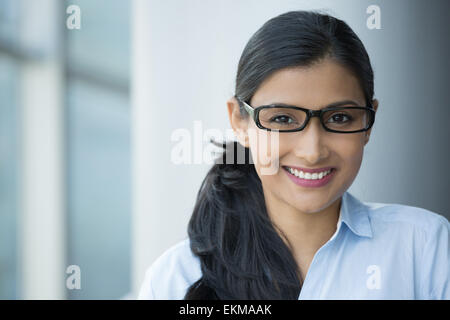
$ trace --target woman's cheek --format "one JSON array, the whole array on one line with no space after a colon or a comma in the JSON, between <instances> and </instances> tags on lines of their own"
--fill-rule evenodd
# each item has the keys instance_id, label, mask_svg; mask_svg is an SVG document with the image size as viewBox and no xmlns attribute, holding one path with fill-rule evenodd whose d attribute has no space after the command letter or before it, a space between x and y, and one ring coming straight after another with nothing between
<instances>
[{"instance_id":1,"label":"woman's cheek","mask_svg":"<svg viewBox=\"0 0 450 320\"><path fill-rule=\"evenodd\" d=\"M261 130L249 128L248 132L249 136L249 140L253 161L258 172L262 175L276 175L280 169L279 165L280 151L280 134L276 132L270 132L265 130Z\"/></svg>"},{"instance_id":2,"label":"woman's cheek","mask_svg":"<svg viewBox=\"0 0 450 320\"><path fill-rule=\"evenodd\" d=\"M347 172L347 178L352 180L356 178L356 176L358 173L362 163L363 155L363 147L357 146L356 145L351 148L347 148L346 152L342 153L341 157L343 160L344 171Z\"/></svg>"}]
</instances>

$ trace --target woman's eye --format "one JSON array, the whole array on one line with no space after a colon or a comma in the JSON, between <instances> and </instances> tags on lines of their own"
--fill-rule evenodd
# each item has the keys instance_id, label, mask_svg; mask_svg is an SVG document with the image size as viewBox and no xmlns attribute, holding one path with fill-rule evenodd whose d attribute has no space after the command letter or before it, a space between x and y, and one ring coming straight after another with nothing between
<instances>
[{"instance_id":1,"label":"woman's eye","mask_svg":"<svg viewBox=\"0 0 450 320\"><path fill-rule=\"evenodd\" d=\"M279 116L273 117L271 120L271 122L274 122L282 124L290 124L294 122L296 122L290 117L285 115L281 115Z\"/></svg>"},{"instance_id":2,"label":"woman's eye","mask_svg":"<svg viewBox=\"0 0 450 320\"><path fill-rule=\"evenodd\" d=\"M328 122L336 123L340 123L347 122L352 120L352 117L349 115L342 113L332 115L329 119ZM333 121L330 121L331 120Z\"/></svg>"}]
</instances>

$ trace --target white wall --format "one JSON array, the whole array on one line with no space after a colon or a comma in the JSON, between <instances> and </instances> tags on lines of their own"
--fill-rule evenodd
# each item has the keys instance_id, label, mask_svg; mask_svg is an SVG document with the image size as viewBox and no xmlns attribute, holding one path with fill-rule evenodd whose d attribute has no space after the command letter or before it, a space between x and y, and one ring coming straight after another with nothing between
<instances>
[{"instance_id":1,"label":"white wall","mask_svg":"<svg viewBox=\"0 0 450 320\"><path fill-rule=\"evenodd\" d=\"M21 167L21 202L18 237L20 267L21 299L65 299L65 289L65 210L63 154L63 101L64 78L61 59L59 59L56 44L59 34L56 24L59 20L57 0L45 0L37 2L29 0L22 2L24 17L21 21L21 40L23 45L42 54L45 59L29 60L22 62L20 72L20 107ZM52 40L45 43L37 41L43 37L34 37L37 31L47 35ZM46 14L43 22L36 13L42 10Z\"/></svg>"}]
</instances>

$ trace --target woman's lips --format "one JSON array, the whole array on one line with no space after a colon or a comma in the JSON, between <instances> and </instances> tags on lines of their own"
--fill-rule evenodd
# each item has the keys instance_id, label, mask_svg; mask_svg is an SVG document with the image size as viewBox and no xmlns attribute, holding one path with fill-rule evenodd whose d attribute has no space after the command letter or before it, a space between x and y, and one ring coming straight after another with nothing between
<instances>
[{"instance_id":1,"label":"woman's lips","mask_svg":"<svg viewBox=\"0 0 450 320\"><path fill-rule=\"evenodd\" d=\"M327 175L321 179L311 180L313 179L304 179L296 176L288 171L288 167L284 166L283 167L283 168L286 173L291 180L292 181L297 185L310 188L313 187L321 187L327 185L331 180L334 176L336 169L332 167L318 169L313 172L322 172L331 169L331 172ZM294 169L299 167L289 167ZM311 171L307 171L305 172L310 172L311 174Z\"/></svg>"},{"instance_id":2,"label":"woman's lips","mask_svg":"<svg viewBox=\"0 0 450 320\"><path fill-rule=\"evenodd\" d=\"M288 167L294 169L296 169L300 171L312 173L317 173L327 171L331 169L336 169L333 167L327 167L315 169L309 169L300 167L292 166L282 166L284 167Z\"/></svg>"}]
</instances>

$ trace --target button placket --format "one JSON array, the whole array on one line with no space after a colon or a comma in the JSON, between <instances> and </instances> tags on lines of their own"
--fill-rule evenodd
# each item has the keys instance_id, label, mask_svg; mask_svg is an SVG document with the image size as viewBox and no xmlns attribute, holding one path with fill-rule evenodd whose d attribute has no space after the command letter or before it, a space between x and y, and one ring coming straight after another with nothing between
<instances>
[{"instance_id":1,"label":"button placket","mask_svg":"<svg viewBox=\"0 0 450 320\"><path fill-rule=\"evenodd\" d=\"M321 295L321 290L323 286L324 278L326 274L325 263L328 259L330 252L336 243L336 239L340 233L341 225L343 224L339 224L338 228L331 238L321 247L318 250L315 254L312 260L302 285L302 288L298 297L298 300L307 299L318 299ZM314 276L318 271L322 276ZM311 296L310 291L314 294Z\"/></svg>"}]
</instances>

